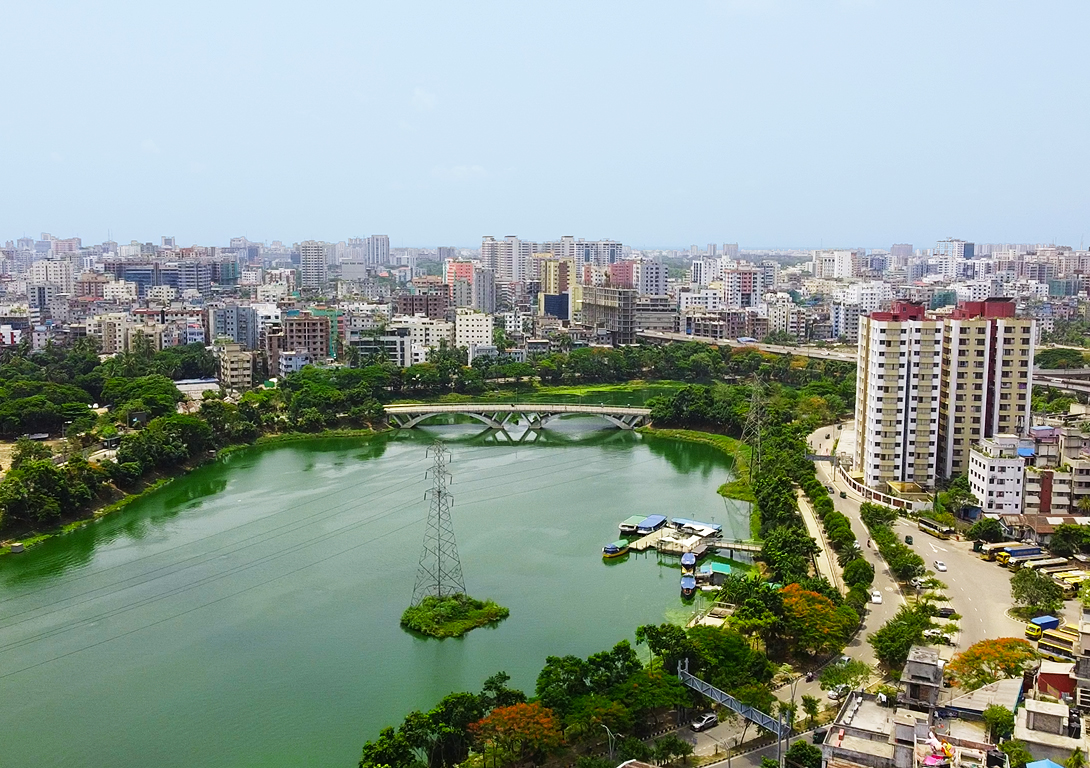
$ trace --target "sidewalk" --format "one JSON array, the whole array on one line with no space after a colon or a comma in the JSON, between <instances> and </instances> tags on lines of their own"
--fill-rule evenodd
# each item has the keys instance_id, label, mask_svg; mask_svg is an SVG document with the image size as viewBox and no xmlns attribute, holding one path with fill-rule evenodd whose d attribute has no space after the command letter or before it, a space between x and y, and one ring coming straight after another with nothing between
<instances>
[{"instance_id":1,"label":"sidewalk","mask_svg":"<svg viewBox=\"0 0 1090 768\"><path fill-rule=\"evenodd\" d=\"M842 583L839 566L836 560L836 555L826 540L821 525L804 492L800 489L796 489L798 505L808 533L818 544L821 550L815 558L819 575L823 576L844 595L845 591Z\"/></svg>"}]
</instances>

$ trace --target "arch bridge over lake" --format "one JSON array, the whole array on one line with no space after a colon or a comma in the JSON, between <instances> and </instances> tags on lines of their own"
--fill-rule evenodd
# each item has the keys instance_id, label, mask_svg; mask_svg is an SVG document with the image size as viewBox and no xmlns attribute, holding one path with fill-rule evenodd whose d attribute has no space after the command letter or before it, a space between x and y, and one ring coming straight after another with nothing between
<instances>
[{"instance_id":1,"label":"arch bridge over lake","mask_svg":"<svg viewBox=\"0 0 1090 768\"><path fill-rule=\"evenodd\" d=\"M647 422L651 409L626 406L571 404L521 403L488 404L482 403L458 403L454 404L408 404L383 406L390 425L403 429L413 428L438 414L458 414L471 417L494 429L502 430L515 421L526 423L529 430L539 430L545 427L550 420L567 415L584 415L601 417L617 428L630 430Z\"/></svg>"}]
</instances>

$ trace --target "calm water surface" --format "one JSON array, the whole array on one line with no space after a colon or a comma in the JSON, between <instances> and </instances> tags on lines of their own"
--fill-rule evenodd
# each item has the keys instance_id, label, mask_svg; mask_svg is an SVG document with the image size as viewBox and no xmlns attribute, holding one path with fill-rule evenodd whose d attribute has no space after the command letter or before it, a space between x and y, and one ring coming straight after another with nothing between
<instances>
[{"instance_id":1,"label":"calm water surface","mask_svg":"<svg viewBox=\"0 0 1090 768\"><path fill-rule=\"evenodd\" d=\"M731 476L725 458L711 448L603 429L591 418L556 421L534 444L503 445L469 425L452 425L370 440L334 439L249 450L192 473L116 515L0 563L0 764L11 766L353 766L363 742L416 707L426 709L451 690L478 690L485 676L506 669L517 686L530 691L546 654L589 655L631 635L638 624L682 616L677 570L649 555L603 564L599 547L616 537L616 523L630 514L659 512L723 523L726 535L747 535L746 506L721 499L715 489ZM397 620L411 596L426 514L426 447L437 434L446 439L452 458L455 527L469 593L510 607L510 619L457 640L425 640L401 631Z\"/></svg>"}]
</instances>

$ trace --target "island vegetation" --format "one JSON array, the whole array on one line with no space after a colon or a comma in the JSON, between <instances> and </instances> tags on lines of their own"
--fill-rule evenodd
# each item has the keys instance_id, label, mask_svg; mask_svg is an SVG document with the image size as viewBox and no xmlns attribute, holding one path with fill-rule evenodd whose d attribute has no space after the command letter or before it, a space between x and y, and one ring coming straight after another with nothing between
<instances>
[{"instance_id":1,"label":"island vegetation","mask_svg":"<svg viewBox=\"0 0 1090 768\"><path fill-rule=\"evenodd\" d=\"M501 606L491 600L481 601L463 594L440 596L428 595L418 603L406 609L401 618L401 625L416 632L438 638L459 637L476 628L498 623L509 616L509 609Z\"/></svg>"}]
</instances>

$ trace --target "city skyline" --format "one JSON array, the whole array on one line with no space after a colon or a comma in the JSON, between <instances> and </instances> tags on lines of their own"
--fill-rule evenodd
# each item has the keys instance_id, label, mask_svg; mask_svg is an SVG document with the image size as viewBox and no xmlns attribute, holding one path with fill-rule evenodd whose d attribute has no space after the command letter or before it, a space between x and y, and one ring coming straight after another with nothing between
<instances>
[{"instance_id":1,"label":"city skyline","mask_svg":"<svg viewBox=\"0 0 1090 768\"><path fill-rule=\"evenodd\" d=\"M12 35L4 88L9 108L0 120L0 168L9 182L0 193L0 231L77 233L90 243L124 231L144 241L173 230L185 242L221 242L242 232L256 241L300 242L323 232L390 231L394 248L431 243L474 243L485 233L543 239L566 231L657 247L723 239L774 248L929 243L942 237L1079 244L1084 240L1087 193L1062 180L1087 174L1090 158L1076 131L1088 108L1070 95L1085 92L1090 75L1076 58L1090 9L1074 2L1037 7L926 3L907 8L865 3L723 2L680 8L607 3L524 8L485 3L456 8L433 5L318 5L304 14L250 4L132 9L112 1L89 9L13 1L0 10L4 28L46 30L48 36Z\"/></svg>"}]
</instances>

